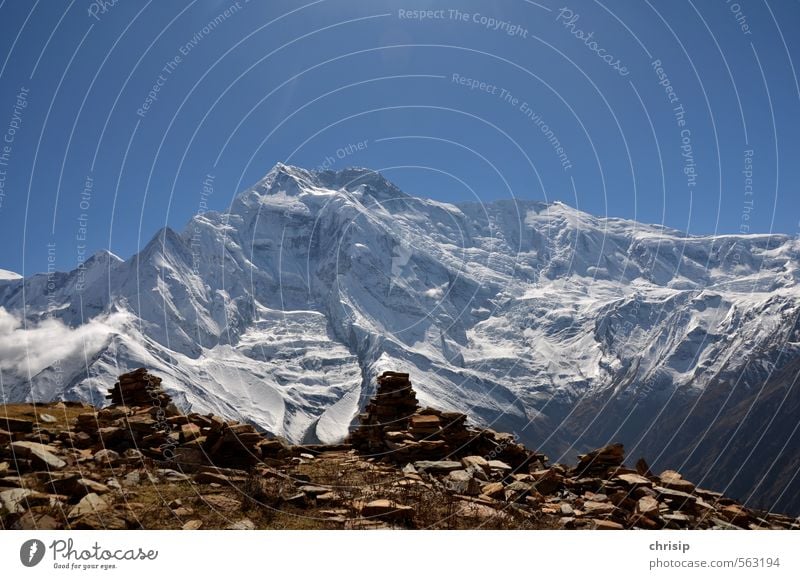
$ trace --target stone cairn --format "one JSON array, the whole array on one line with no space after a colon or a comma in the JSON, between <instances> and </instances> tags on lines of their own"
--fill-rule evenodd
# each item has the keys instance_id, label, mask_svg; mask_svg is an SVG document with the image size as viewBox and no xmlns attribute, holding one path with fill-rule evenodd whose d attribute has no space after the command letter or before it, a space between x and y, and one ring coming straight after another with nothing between
<instances>
[{"instance_id":1,"label":"stone cairn","mask_svg":"<svg viewBox=\"0 0 800 579\"><path fill-rule=\"evenodd\" d=\"M161 387L161 378L147 372L146 368L141 368L119 376L118 380L105 398L110 400L112 405L121 406L150 406L157 405L163 408L171 406L171 398ZM169 409L173 414L177 413L173 407Z\"/></svg>"},{"instance_id":2,"label":"stone cairn","mask_svg":"<svg viewBox=\"0 0 800 579\"><path fill-rule=\"evenodd\" d=\"M191 470L203 465L212 465L224 467L246 468L260 462L279 459L289 454L288 446L280 440L267 438L252 425L224 419L213 414L203 415L197 413L181 414L161 386L162 379L149 373L144 367L121 375L107 396L111 403L108 407L78 415L74 429L61 434L78 448L102 448L120 451L135 449L152 459L174 463L184 470Z\"/></svg>"},{"instance_id":3,"label":"stone cairn","mask_svg":"<svg viewBox=\"0 0 800 579\"><path fill-rule=\"evenodd\" d=\"M543 465L548 460L545 456L531 451L516 442L511 434L496 432L490 429L478 429L467 426L467 415L456 412L447 412L431 408L419 408L416 396L407 373L385 372L378 378L376 393L359 417L360 424L350 435L348 440L358 451L378 455L390 460L404 463L422 460L435 460L473 455L481 455L505 461L515 467L533 462Z\"/></svg>"},{"instance_id":4,"label":"stone cairn","mask_svg":"<svg viewBox=\"0 0 800 579\"><path fill-rule=\"evenodd\" d=\"M386 438L384 432L395 432L408 431L411 418L418 408L418 403L407 373L385 372L379 377L376 393L363 412L359 415L360 427L351 434L350 440L353 445L366 451L379 451L384 450Z\"/></svg>"}]
</instances>

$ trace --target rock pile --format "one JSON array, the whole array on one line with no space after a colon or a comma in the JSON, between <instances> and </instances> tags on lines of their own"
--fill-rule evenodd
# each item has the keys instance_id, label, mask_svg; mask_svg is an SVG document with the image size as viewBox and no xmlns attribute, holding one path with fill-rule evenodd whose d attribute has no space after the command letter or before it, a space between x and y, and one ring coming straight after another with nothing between
<instances>
[{"instance_id":1,"label":"rock pile","mask_svg":"<svg viewBox=\"0 0 800 579\"><path fill-rule=\"evenodd\" d=\"M318 520L331 528L553 528L576 529L798 529L800 519L754 510L711 490L701 489L671 469L656 476L642 459L632 469L625 466L624 446L614 443L580 456L577 465L548 464L548 459L515 442L514 436L468 426L465 415L418 407L408 374L386 373L379 378L378 396L366 408L362 425L351 434L351 445L291 446L258 432L255 427L209 415L178 413L156 377L139 370L122 376L112 391L112 405L99 410L78 404L20 405L10 417L7 406L0 409L0 528L31 529L123 529L165 524L170 528L290 528Z\"/></svg>"},{"instance_id":2,"label":"rock pile","mask_svg":"<svg viewBox=\"0 0 800 579\"><path fill-rule=\"evenodd\" d=\"M418 409L416 395L409 380L409 374L385 371L378 379L376 393L359 417L360 424L351 434L348 440L354 447L363 452L378 455L392 461L405 463L421 460L435 460L473 455L490 456L495 459L505 461L517 468L530 463L541 465L548 459L543 455L532 452L516 442L513 435L506 433L498 433L490 429L478 429L468 427L466 414L454 412L446 412L431 408Z\"/></svg>"},{"instance_id":3,"label":"rock pile","mask_svg":"<svg viewBox=\"0 0 800 579\"><path fill-rule=\"evenodd\" d=\"M161 387L161 379L141 368L121 376L108 395L113 405L95 412L83 414L77 417L75 430L64 435L82 446L98 446L119 451L135 448L151 459L171 462L185 470L192 470L201 465L216 465L225 467L246 468L264 460L279 459L288 455L287 446L279 440L267 438L252 425L229 421L213 414L203 415L196 413L184 415L178 412L169 396Z\"/></svg>"},{"instance_id":4,"label":"rock pile","mask_svg":"<svg viewBox=\"0 0 800 579\"><path fill-rule=\"evenodd\" d=\"M9 442L20 434L29 434L28 438L48 443L58 440L63 445L96 453L105 450L121 453L131 449L150 459L174 463L185 470L201 465L214 465L244 468L265 460L281 459L291 454L286 444L256 431L254 426L227 420L211 414L205 415L194 413L183 415L177 410L170 397L161 387L161 379L141 368L121 376L108 395L112 406L96 410L90 407L76 416L71 427L51 436L40 428L35 431L32 422L16 419L9 419L6 424L14 426L15 435L8 433ZM0 430L0 443L6 435Z\"/></svg>"},{"instance_id":5,"label":"rock pile","mask_svg":"<svg viewBox=\"0 0 800 579\"><path fill-rule=\"evenodd\" d=\"M367 452L379 452L385 449L385 432L399 432L408 431L411 418L417 409L418 403L407 373L385 372L377 379L378 384L375 395L366 407L364 412L359 415L360 426L350 435L350 442L355 446Z\"/></svg>"},{"instance_id":6,"label":"rock pile","mask_svg":"<svg viewBox=\"0 0 800 579\"><path fill-rule=\"evenodd\" d=\"M612 444L585 454L578 456L579 461L573 471L576 476L590 476L605 473L609 468L622 466L624 459L624 449L623 444Z\"/></svg>"},{"instance_id":7,"label":"rock pile","mask_svg":"<svg viewBox=\"0 0 800 579\"><path fill-rule=\"evenodd\" d=\"M140 368L131 372L120 375L118 380L105 398L110 399L112 405L121 406L157 406L169 409L170 413L177 414L177 410L171 403L171 398L161 387L162 379L147 372L146 368Z\"/></svg>"},{"instance_id":8,"label":"rock pile","mask_svg":"<svg viewBox=\"0 0 800 579\"><path fill-rule=\"evenodd\" d=\"M450 492L464 504L470 504L485 516L502 517L512 514L531 520L544 516L553 517L554 528L575 529L777 529L800 528L800 520L786 516L752 510L716 492L698 488L675 471L666 471L658 475L643 476L634 469L624 467L624 447L620 444L613 444L581 456L579 464L572 468L559 464L540 468L531 464L525 473L497 460L489 460L481 456L466 456L457 461L417 461L401 469L405 476ZM638 466L649 469L641 459Z\"/></svg>"}]
</instances>

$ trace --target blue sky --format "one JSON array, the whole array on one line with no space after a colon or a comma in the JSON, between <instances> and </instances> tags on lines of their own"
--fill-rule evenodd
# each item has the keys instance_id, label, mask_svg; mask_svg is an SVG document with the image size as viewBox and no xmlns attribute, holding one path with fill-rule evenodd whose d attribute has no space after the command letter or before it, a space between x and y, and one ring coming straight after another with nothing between
<instances>
[{"instance_id":1,"label":"blue sky","mask_svg":"<svg viewBox=\"0 0 800 579\"><path fill-rule=\"evenodd\" d=\"M127 259L166 224L180 230L201 205L204 180L214 175L209 209L225 210L233 197L281 161L312 168L356 165L379 169L409 193L449 201L509 198L560 200L592 213L659 223L698 234L749 232L798 234L800 217L798 150L800 39L800 3L773 1L554 1L442 2L435 1L199 2L118 1L101 10L99 3L4 0L0 6L0 139L0 239L3 249L0 267L29 275L47 268L48 247L53 247L58 269L73 269L81 258L105 247Z\"/></svg>"}]
</instances>

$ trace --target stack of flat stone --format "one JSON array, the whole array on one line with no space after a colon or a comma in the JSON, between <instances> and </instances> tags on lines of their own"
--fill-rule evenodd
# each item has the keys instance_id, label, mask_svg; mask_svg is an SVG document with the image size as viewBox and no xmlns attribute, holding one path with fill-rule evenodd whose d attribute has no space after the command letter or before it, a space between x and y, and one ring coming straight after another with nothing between
<instances>
[{"instance_id":1,"label":"stack of flat stone","mask_svg":"<svg viewBox=\"0 0 800 579\"><path fill-rule=\"evenodd\" d=\"M366 452L378 452L387 450L385 432L407 432L411 418L415 413L418 406L417 400L407 373L385 372L378 379L376 394L359 417L360 425L350 436L350 442L356 447Z\"/></svg>"},{"instance_id":2,"label":"stack of flat stone","mask_svg":"<svg viewBox=\"0 0 800 579\"><path fill-rule=\"evenodd\" d=\"M148 372L146 368L140 368L130 372L120 375L114 386L106 397L110 400L112 405L121 406L158 406L165 409L172 406L170 397L161 387L162 379Z\"/></svg>"},{"instance_id":3,"label":"stack of flat stone","mask_svg":"<svg viewBox=\"0 0 800 579\"><path fill-rule=\"evenodd\" d=\"M360 416L360 425L350 434L349 441L358 451L377 454L395 462L409 462L478 455L504 461L516 468L533 462L542 467L548 458L542 455L532 452L516 441L512 434L498 433L490 429L475 429L467 425L467 417L464 413L442 411L434 408L417 409L417 400L407 373L385 372L378 379L377 393Z\"/></svg>"}]
</instances>

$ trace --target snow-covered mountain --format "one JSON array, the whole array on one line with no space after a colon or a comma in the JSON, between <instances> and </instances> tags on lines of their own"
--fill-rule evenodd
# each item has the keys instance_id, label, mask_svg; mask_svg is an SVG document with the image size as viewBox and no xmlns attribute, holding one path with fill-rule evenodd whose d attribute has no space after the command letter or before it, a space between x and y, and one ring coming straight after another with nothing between
<instances>
[{"instance_id":1,"label":"snow-covered mountain","mask_svg":"<svg viewBox=\"0 0 800 579\"><path fill-rule=\"evenodd\" d=\"M364 169L314 172L279 164L252 188L238 195L228 212L197 215L181 233L165 228L138 254L124 261L105 251L94 255L81 270L19 279L0 275L0 350L3 395L9 400L76 398L98 402L119 373L143 365L162 376L167 389L183 407L248 421L295 441L339 441L372 390L375 374L387 369L409 372L422 404L467 412L474 421L516 433L523 442L546 451L553 457L620 439L630 451L663 466L672 466L723 486L774 461L778 455L799 460L795 423L783 428L770 456L744 452L740 468L717 472L700 452L721 452L741 422L734 416L728 441L710 441L707 436L729 436L712 427L735 412L750 414L768 388L774 416L791 421L780 408L800 398L793 387L800 346L800 242L786 235L691 236L663 227L619 219L594 217L560 203L516 201L453 205L408 196L377 173ZM785 487L767 492L762 484L755 498L767 506L786 505ZM736 452L773 427L751 423ZM798 476L783 485L800 485Z\"/></svg>"}]
</instances>

